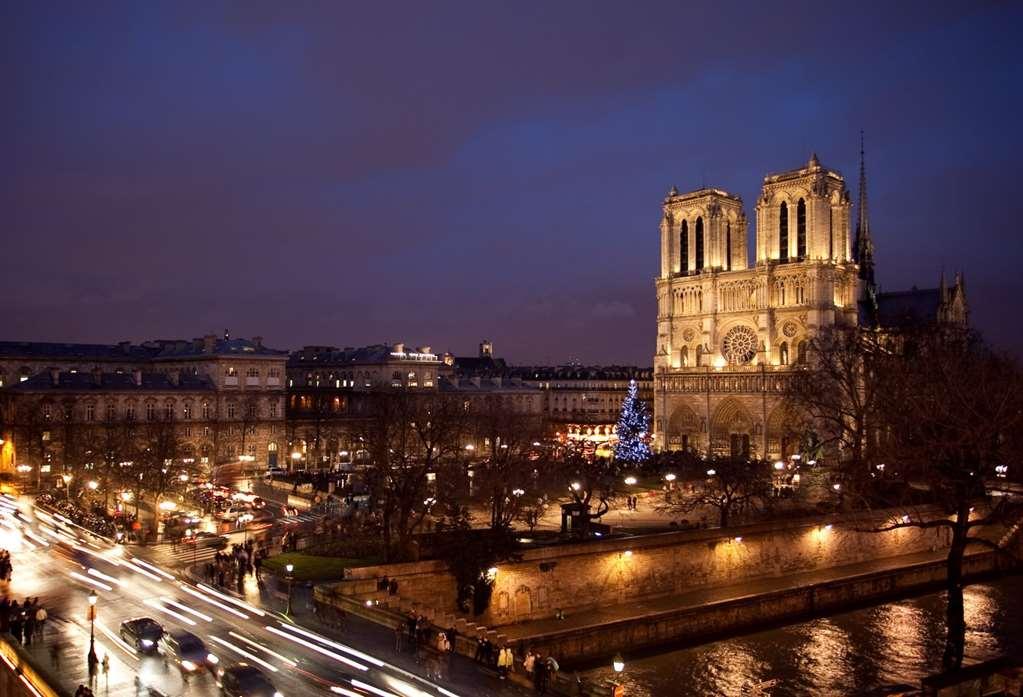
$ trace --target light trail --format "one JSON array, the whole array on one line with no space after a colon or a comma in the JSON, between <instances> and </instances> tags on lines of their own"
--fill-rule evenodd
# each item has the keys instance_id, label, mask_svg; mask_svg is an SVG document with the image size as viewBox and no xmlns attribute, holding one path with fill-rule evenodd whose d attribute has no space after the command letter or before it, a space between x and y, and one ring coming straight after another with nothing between
<instances>
[{"instance_id":1,"label":"light trail","mask_svg":"<svg viewBox=\"0 0 1023 697\"><path fill-rule=\"evenodd\" d=\"M381 689L363 682L352 678L351 683L353 686L378 695L382 697L400 697L394 693Z\"/></svg>"},{"instance_id":2,"label":"light trail","mask_svg":"<svg viewBox=\"0 0 1023 697\"><path fill-rule=\"evenodd\" d=\"M286 663L296 667L297 662L282 655L264 646L233 631L229 631L229 635L250 645L256 647Z\"/></svg>"},{"instance_id":3,"label":"light trail","mask_svg":"<svg viewBox=\"0 0 1023 697\"><path fill-rule=\"evenodd\" d=\"M130 559L125 565L128 569L145 576L157 582L162 582L162 579L158 576L147 570L131 563L135 559Z\"/></svg>"},{"instance_id":4,"label":"light trail","mask_svg":"<svg viewBox=\"0 0 1023 697\"><path fill-rule=\"evenodd\" d=\"M346 697L363 697L363 695L352 691L346 688L338 686L331 686L330 689L332 692L343 695Z\"/></svg>"},{"instance_id":5,"label":"light trail","mask_svg":"<svg viewBox=\"0 0 1023 697\"><path fill-rule=\"evenodd\" d=\"M171 581L176 580L176 577L164 571L153 565L148 563L137 557L133 557L129 560L134 563L142 566L162 576Z\"/></svg>"},{"instance_id":6,"label":"light trail","mask_svg":"<svg viewBox=\"0 0 1023 697\"><path fill-rule=\"evenodd\" d=\"M183 583L180 584L181 589L190 594L225 611L229 612L243 619L249 619L249 617L236 609L223 604L211 598L207 597Z\"/></svg>"},{"instance_id":7,"label":"light trail","mask_svg":"<svg viewBox=\"0 0 1023 697\"><path fill-rule=\"evenodd\" d=\"M95 627L99 630L116 645L126 652L129 657L136 661L140 660L134 649L122 640L118 635L114 633L101 622L96 620Z\"/></svg>"},{"instance_id":8,"label":"light trail","mask_svg":"<svg viewBox=\"0 0 1023 697\"><path fill-rule=\"evenodd\" d=\"M346 657L332 652L322 647L290 634L271 626L265 626L266 630L311 649L340 662L342 662L364 671L369 670L368 666L364 665Z\"/></svg>"},{"instance_id":9,"label":"light trail","mask_svg":"<svg viewBox=\"0 0 1023 697\"><path fill-rule=\"evenodd\" d=\"M70 576L75 579L95 586L107 591L113 591L113 588L97 580L88 577L76 572L70 572Z\"/></svg>"},{"instance_id":10,"label":"light trail","mask_svg":"<svg viewBox=\"0 0 1023 697\"><path fill-rule=\"evenodd\" d=\"M245 602L219 592L202 583L198 583L197 586L200 589L210 593L221 599L247 610L261 617L265 616L265 612Z\"/></svg>"},{"instance_id":11,"label":"light trail","mask_svg":"<svg viewBox=\"0 0 1023 697\"><path fill-rule=\"evenodd\" d=\"M117 585L121 585L123 583L118 579L103 573L93 568L89 568L87 572L90 575L108 581Z\"/></svg>"},{"instance_id":12,"label":"light trail","mask_svg":"<svg viewBox=\"0 0 1023 697\"><path fill-rule=\"evenodd\" d=\"M243 656L265 667L274 672L278 672L278 668L265 661L259 657L216 636L210 635L210 639Z\"/></svg>"},{"instance_id":13,"label":"light trail","mask_svg":"<svg viewBox=\"0 0 1023 697\"><path fill-rule=\"evenodd\" d=\"M195 626L197 622L175 611L170 609L153 599L146 599L144 603L151 607L167 614L191 626Z\"/></svg>"},{"instance_id":14,"label":"light trail","mask_svg":"<svg viewBox=\"0 0 1023 697\"><path fill-rule=\"evenodd\" d=\"M378 659L365 653L333 641L296 625L280 622L281 626L287 630L301 634L325 645L330 646L346 653L353 655L378 667L383 667L388 664Z\"/></svg>"},{"instance_id":15,"label":"light trail","mask_svg":"<svg viewBox=\"0 0 1023 697\"><path fill-rule=\"evenodd\" d=\"M49 542L40 536L37 535L30 530L26 528L23 532L23 534L43 546L48 546L51 544Z\"/></svg>"},{"instance_id":16,"label":"light trail","mask_svg":"<svg viewBox=\"0 0 1023 697\"><path fill-rule=\"evenodd\" d=\"M122 564L116 560L110 559L99 553L89 549L88 548L76 543L72 543L72 547L77 550L83 552L101 560L109 563L115 566L119 566Z\"/></svg>"},{"instance_id":17,"label":"light trail","mask_svg":"<svg viewBox=\"0 0 1023 697\"><path fill-rule=\"evenodd\" d=\"M212 617L211 617L179 603L169 597L165 596L159 599L166 604L172 605L179 608L184 611L196 616L208 622L212 622Z\"/></svg>"}]
</instances>

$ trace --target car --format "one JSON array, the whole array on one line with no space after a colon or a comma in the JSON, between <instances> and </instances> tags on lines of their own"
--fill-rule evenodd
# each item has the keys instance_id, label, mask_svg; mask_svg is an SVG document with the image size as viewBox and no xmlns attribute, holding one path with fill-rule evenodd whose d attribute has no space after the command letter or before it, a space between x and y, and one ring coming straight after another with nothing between
<instances>
[{"instance_id":1,"label":"car","mask_svg":"<svg viewBox=\"0 0 1023 697\"><path fill-rule=\"evenodd\" d=\"M226 510L217 514L217 518L227 521L232 521L237 519L238 517L247 513L251 510L251 505L237 502L233 504Z\"/></svg>"},{"instance_id":2,"label":"car","mask_svg":"<svg viewBox=\"0 0 1023 697\"><path fill-rule=\"evenodd\" d=\"M191 537L184 540L186 544L195 544L199 548L206 548L223 549L228 546L229 542L228 537L207 531L201 531L196 533Z\"/></svg>"},{"instance_id":3,"label":"car","mask_svg":"<svg viewBox=\"0 0 1023 697\"><path fill-rule=\"evenodd\" d=\"M192 673L204 668L212 670L219 661L217 657L209 652L201 639L192 633L182 630L176 630L164 634L159 643L165 658L177 662L184 673Z\"/></svg>"},{"instance_id":4,"label":"car","mask_svg":"<svg viewBox=\"0 0 1023 697\"><path fill-rule=\"evenodd\" d=\"M284 469L279 467L269 467L265 472L265 477L269 478L276 477L281 477L285 476L288 472Z\"/></svg>"},{"instance_id":5,"label":"car","mask_svg":"<svg viewBox=\"0 0 1023 697\"><path fill-rule=\"evenodd\" d=\"M158 644L164 633L163 627L154 619L147 617L139 617L126 620L121 623L119 632L122 640L137 651L144 653L155 653L158 649Z\"/></svg>"},{"instance_id":6,"label":"car","mask_svg":"<svg viewBox=\"0 0 1023 697\"><path fill-rule=\"evenodd\" d=\"M240 663L223 671L220 677L219 684L221 688L221 694L225 697L284 697L275 688L271 681L258 669L245 663Z\"/></svg>"}]
</instances>

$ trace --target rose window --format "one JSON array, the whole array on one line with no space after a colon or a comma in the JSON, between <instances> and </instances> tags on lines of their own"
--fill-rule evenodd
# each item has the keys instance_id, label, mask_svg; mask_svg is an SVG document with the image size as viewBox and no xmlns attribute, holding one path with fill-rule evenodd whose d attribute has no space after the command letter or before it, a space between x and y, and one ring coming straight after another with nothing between
<instances>
[{"instance_id":1,"label":"rose window","mask_svg":"<svg viewBox=\"0 0 1023 697\"><path fill-rule=\"evenodd\" d=\"M758 343L756 333L747 326L738 326L729 331L722 342L722 353L729 364L742 365L750 363L756 355Z\"/></svg>"}]
</instances>

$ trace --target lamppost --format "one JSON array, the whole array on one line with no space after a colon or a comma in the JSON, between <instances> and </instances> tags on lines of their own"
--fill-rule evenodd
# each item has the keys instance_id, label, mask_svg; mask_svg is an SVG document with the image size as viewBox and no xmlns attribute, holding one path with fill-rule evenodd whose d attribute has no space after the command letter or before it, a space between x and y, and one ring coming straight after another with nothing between
<instances>
[{"instance_id":1,"label":"lamppost","mask_svg":"<svg viewBox=\"0 0 1023 697\"><path fill-rule=\"evenodd\" d=\"M288 587L288 593L286 615L290 616L292 612L292 601L293 579L293 573L294 565L289 563L285 567L287 575Z\"/></svg>"},{"instance_id":2,"label":"lamppost","mask_svg":"<svg viewBox=\"0 0 1023 697\"><path fill-rule=\"evenodd\" d=\"M90 646L87 658L89 666L94 666L97 662L97 656L95 650L94 630L96 613L96 604L98 596L94 589L89 591L88 600L89 605L90 635Z\"/></svg>"},{"instance_id":3,"label":"lamppost","mask_svg":"<svg viewBox=\"0 0 1023 697\"><path fill-rule=\"evenodd\" d=\"M624 669L625 665L624 659L620 653L616 653L612 659L612 666L615 676L613 682L613 693L614 697L621 697L623 694L623 688L619 681L619 678Z\"/></svg>"},{"instance_id":4,"label":"lamppost","mask_svg":"<svg viewBox=\"0 0 1023 697\"><path fill-rule=\"evenodd\" d=\"M66 499L69 503L70 499L70 495L69 484L72 479L72 475L66 473L62 475L62 479L65 485L66 495Z\"/></svg>"}]
</instances>

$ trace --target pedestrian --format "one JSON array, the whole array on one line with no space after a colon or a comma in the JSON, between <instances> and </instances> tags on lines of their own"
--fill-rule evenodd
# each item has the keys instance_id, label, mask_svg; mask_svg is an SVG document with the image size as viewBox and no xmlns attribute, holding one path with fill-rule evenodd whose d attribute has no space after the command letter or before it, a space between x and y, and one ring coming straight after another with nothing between
<instances>
[{"instance_id":1,"label":"pedestrian","mask_svg":"<svg viewBox=\"0 0 1023 697\"><path fill-rule=\"evenodd\" d=\"M394 649L397 654L402 653L404 646L404 640L406 633L406 629L400 623L395 625L395 642Z\"/></svg>"},{"instance_id":2,"label":"pedestrian","mask_svg":"<svg viewBox=\"0 0 1023 697\"><path fill-rule=\"evenodd\" d=\"M474 656L474 660L479 663L483 663L484 651L484 637L481 631L477 636L476 644L476 648Z\"/></svg>"},{"instance_id":3,"label":"pedestrian","mask_svg":"<svg viewBox=\"0 0 1023 697\"><path fill-rule=\"evenodd\" d=\"M548 683L547 666L541 655L537 655L534 666L534 671L533 675L534 681L534 687L539 694L546 694Z\"/></svg>"},{"instance_id":4,"label":"pedestrian","mask_svg":"<svg viewBox=\"0 0 1023 697\"><path fill-rule=\"evenodd\" d=\"M548 684L554 684L556 681L558 672L560 667L554 656L549 654L545 660Z\"/></svg>"},{"instance_id":5,"label":"pedestrian","mask_svg":"<svg viewBox=\"0 0 1023 697\"><path fill-rule=\"evenodd\" d=\"M529 678L533 678L536 656L530 647L527 651L523 661L523 668Z\"/></svg>"},{"instance_id":6,"label":"pedestrian","mask_svg":"<svg viewBox=\"0 0 1023 697\"><path fill-rule=\"evenodd\" d=\"M104 678L108 694L109 692L109 666L110 668L109 655L104 653L101 663L102 671Z\"/></svg>"},{"instance_id":7,"label":"pedestrian","mask_svg":"<svg viewBox=\"0 0 1023 697\"><path fill-rule=\"evenodd\" d=\"M498 651L497 665L500 679L505 680L513 664L513 656L510 648L503 646Z\"/></svg>"},{"instance_id":8,"label":"pedestrian","mask_svg":"<svg viewBox=\"0 0 1023 697\"><path fill-rule=\"evenodd\" d=\"M21 608L16 600L12 602L10 612L11 619L10 624L10 631L14 638L19 642L23 642L23 632L24 620Z\"/></svg>"},{"instance_id":9,"label":"pedestrian","mask_svg":"<svg viewBox=\"0 0 1023 697\"><path fill-rule=\"evenodd\" d=\"M36 632L36 626L35 613L32 606L31 606L26 599L26 606L24 612L25 616L24 625L24 640L25 646L31 646L32 639Z\"/></svg>"},{"instance_id":10,"label":"pedestrian","mask_svg":"<svg viewBox=\"0 0 1023 697\"><path fill-rule=\"evenodd\" d=\"M36 626L40 641L45 639L45 623L48 618L48 614L45 608L40 605L36 612Z\"/></svg>"}]
</instances>

